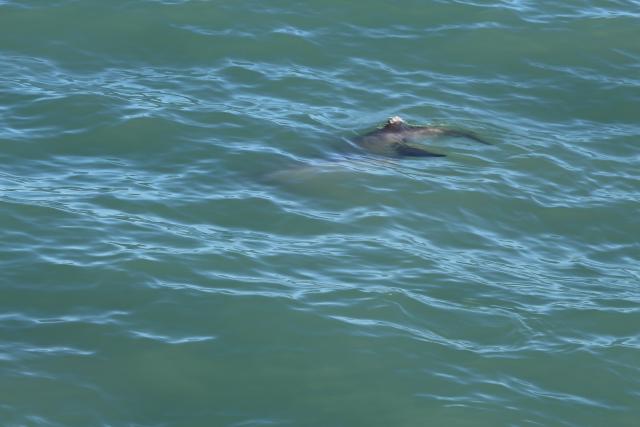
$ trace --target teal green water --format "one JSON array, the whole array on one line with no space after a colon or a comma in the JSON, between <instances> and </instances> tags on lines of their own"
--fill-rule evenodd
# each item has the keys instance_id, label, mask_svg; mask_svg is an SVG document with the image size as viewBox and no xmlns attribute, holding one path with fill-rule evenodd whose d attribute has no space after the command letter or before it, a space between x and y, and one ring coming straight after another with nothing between
<instances>
[{"instance_id":1,"label":"teal green water","mask_svg":"<svg viewBox=\"0 0 640 427\"><path fill-rule=\"evenodd\" d=\"M302 1L0 0L0 425L9 427L312 426L636 426L640 415L640 2L632 0L504 1ZM444 125L474 131L494 145L449 138L422 142L448 157L409 160L375 157L348 142L397 113L412 123Z\"/></svg>"}]
</instances>

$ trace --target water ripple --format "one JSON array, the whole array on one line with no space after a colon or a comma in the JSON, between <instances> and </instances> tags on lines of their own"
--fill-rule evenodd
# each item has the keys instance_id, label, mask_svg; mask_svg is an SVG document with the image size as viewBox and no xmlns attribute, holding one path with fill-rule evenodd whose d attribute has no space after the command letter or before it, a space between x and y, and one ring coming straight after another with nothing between
<instances>
[{"instance_id":1,"label":"water ripple","mask_svg":"<svg viewBox=\"0 0 640 427\"><path fill-rule=\"evenodd\" d=\"M156 341L162 342L170 344L182 344L214 340L216 338L212 336L192 336L176 338L163 335L160 335L153 333L138 331L130 331L133 336L151 340Z\"/></svg>"}]
</instances>

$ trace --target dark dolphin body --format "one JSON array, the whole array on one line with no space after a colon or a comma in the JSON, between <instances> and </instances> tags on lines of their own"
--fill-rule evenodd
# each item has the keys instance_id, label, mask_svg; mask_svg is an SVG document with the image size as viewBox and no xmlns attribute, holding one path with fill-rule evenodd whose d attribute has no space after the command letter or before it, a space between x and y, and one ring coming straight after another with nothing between
<instances>
[{"instance_id":1,"label":"dark dolphin body","mask_svg":"<svg viewBox=\"0 0 640 427\"><path fill-rule=\"evenodd\" d=\"M407 124L404 120L397 116L390 118L384 126L354 139L354 143L373 153L382 155L393 156L426 157L442 157L446 155L434 153L408 143L410 141L428 137L444 136L459 137L464 137L484 144L491 145L472 133L435 126L416 126Z\"/></svg>"}]
</instances>

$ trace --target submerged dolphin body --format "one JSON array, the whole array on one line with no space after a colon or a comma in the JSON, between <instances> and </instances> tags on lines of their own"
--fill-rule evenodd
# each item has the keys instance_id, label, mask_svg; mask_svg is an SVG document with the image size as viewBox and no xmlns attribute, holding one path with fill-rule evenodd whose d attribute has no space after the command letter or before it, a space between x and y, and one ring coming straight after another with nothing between
<instances>
[{"instance_id":1,"label":"submerged dolphin body","mask_svg":"<svg viewBox=\"0 0 640 427\"><path fill-rule=\"evenodd\" d=\"M441 136L462 137L470 139L484 144L491 145L472 133L435 126L416 126L407 124L402 118L395 116L389 119L384 126L354 139L354 143L375 154L390 156L431 157L443 157L446 155L431 152L417 146L411 145L407 142L427 137Z\"/></svg>"}]
</instances>

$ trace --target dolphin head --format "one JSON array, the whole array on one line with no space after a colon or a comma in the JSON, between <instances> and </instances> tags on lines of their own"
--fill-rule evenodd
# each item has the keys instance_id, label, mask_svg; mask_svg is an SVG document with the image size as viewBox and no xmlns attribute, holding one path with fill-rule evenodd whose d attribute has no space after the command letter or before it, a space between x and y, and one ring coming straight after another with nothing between
<instances>
[{"instance_id":1,"label":"dolphin head","mask_svg":"<svg viewBox=\"0 0 640 427\"><path fill-rule=\"evenodd\" d=\"M401 117L397 116L391 116L387 121L387 125L395 125L404 124L406 123Z\"/></svg>"},{"instance_id":2,"label":"dolphin head","mask_svg":"<svg viewBox=\"0 0 640 427\"><path fill-rule=\"evenodd\" d=\"M397 116L391 116L387 121L383 127L383 130L388 131L397 132L402 130L406 127L406 123L401 117Z\"/></svg>"}]
</instances>

